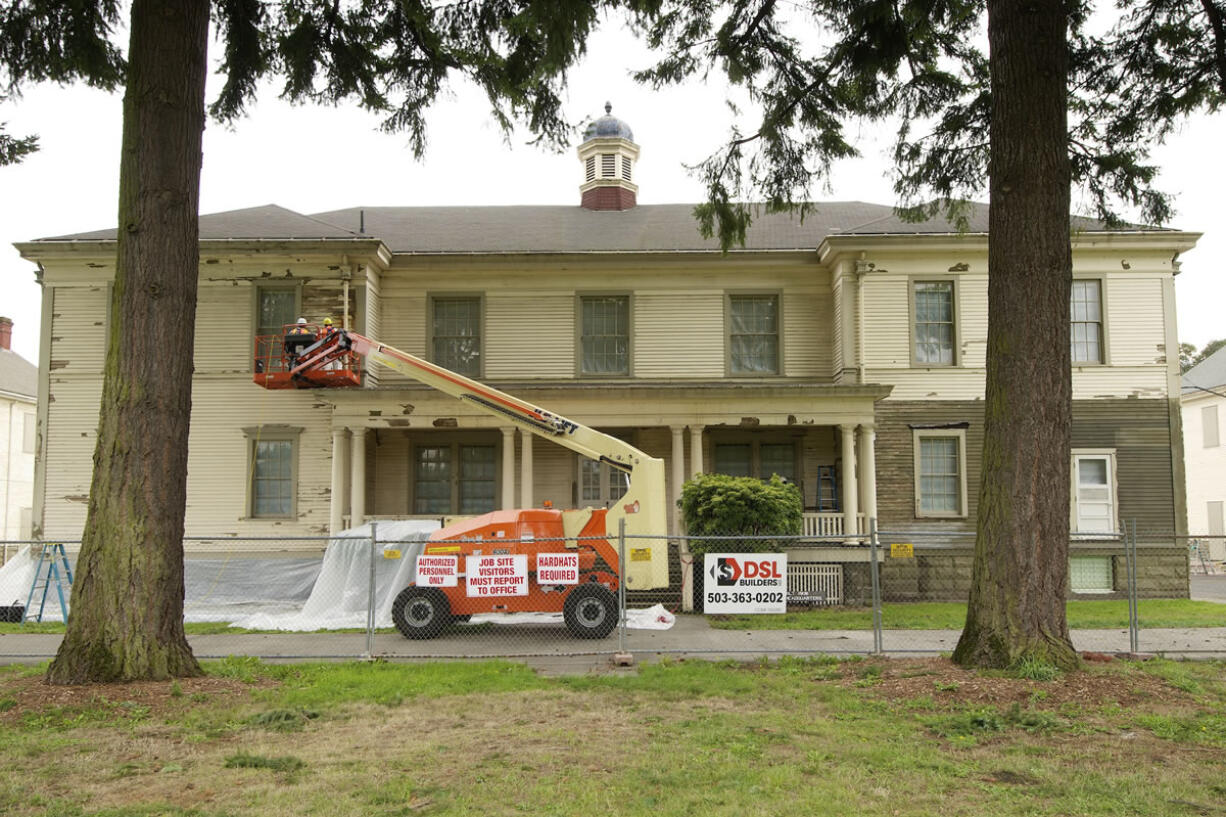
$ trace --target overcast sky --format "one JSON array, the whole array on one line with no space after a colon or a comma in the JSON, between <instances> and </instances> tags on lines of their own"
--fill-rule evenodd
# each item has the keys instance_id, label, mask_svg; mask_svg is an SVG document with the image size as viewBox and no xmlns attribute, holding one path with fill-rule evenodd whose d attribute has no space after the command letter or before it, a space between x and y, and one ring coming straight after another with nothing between
<instances>
[{"instance_id":1,"label":"overcast sky","mask_svg":"<svg viewBox=\"0 0 1226 817\"><path fill-rule=\"evenodd\" d=\"M305 214L356 206L578 204L581 169L572 149L560 155L529 145L524 134L505 143L479 95L461 87L450 100L436 106L429 116L430 149L422 162L415 161L402 136L377 133L378 119L351 108L289 107L267 92L247 118L230 131L210 122L205 135L200 212L210 213L274 203ZM14 319L13 349L34 363L38 358L41 289L35 282L34 267L11 248L13 242L104 228L115 224L122 98L79 87L30 88L19 101L0 105L0 119L12 134L39 133L42 149L17 167L0 168L0 314ZM648 62L620 33L608 32L591 40L587 60L570 76L566 115L575 122L602 114L605 101L613 102L613 113L630 123L642 152L636 171L640 204L693 203L702 199L702 187L684 171L717 147L730 121L722 88L688 84L683 90L652 91L633 82L627 72ZM1226 334L1222 310L1226 294L1226 225L1221 200L1226 174L1217 158L1226 140L1226 114L1196 120L1155 154L1164 171L1159 184L1176 195L1177 214L1170 227L1205 233L1195 250L1183 256L1183 270L1176 280L1180 339L1198 346ZM856 133L864 157L836 166L832 192L814 191L816 200L853 200L894 204L886 149L889 143L867 126Z\"/></svg>"}]
</instances>

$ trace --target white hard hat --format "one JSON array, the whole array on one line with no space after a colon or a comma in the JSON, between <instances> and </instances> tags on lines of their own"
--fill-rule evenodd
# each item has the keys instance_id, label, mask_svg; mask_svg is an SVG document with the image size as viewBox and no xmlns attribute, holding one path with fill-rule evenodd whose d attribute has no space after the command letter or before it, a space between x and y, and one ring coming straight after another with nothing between
<instances>
[{"instance_id":1,"label":"white hard hat","mask_svg":"<svg viewBox=\"0 0 1226 817\"><path fill-rule=\"evenodd\" d=\"M306 324L307 322L305 318L303 317L299 317L301 318L298 318L296 323L299 324Z\"/></svg>"}]
</instances>

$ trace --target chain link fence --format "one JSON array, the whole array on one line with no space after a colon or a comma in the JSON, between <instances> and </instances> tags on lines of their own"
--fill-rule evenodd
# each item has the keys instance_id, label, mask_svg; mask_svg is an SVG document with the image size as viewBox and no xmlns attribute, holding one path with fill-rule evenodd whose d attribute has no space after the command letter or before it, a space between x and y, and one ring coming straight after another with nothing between
<instances>
[{"instance_id":1,"label":"chain link fence","mask_svg":"<svg viewBox=\"0 0 1226 817\"><path fill-rule=\"evenodd\" d=\"M585 536L546 538L496 536L477 541L429 541L438 522L390 521L369 524L338 537L196 537L185 540L185 619L198 656L234 654L285 657L478 658L482 657L839 654L934 654L951 652L957 643L970 591L975 534L951 529L871 530L864 536L745 537ZM1069 624L1078 650L1112 653L1226 654L1226 573L1218 549L1222 538L1142 530L1126 521L1121 535L1076 538L1070 544ZM61 622L71 603L71 575L80 543L5 542L0 577L0 619L19 629L31 621Z\"/></svg>"}]
</instances>

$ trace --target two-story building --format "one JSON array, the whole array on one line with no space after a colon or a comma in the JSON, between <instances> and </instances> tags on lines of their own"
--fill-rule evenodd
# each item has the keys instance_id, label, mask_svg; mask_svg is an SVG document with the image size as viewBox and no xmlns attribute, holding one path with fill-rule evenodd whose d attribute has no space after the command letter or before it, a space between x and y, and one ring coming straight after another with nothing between
<instances>
[{"instance_id":1,"label":"two-story building","mask_svg":"<svg viewBox=\"0 0 1226 817\"><path fill-rule=\"evenodd\" d=\"M0 538L7 540L28 539L31 535L35 460L37 377L37 367L11 350L12 319L0 316ZM0 555L0 563L7 560L9 553L6 547Z\"/></svg>"},{"instance_id":2,"label":"two-story building","mask_svg":"<svg viewBox=\"0 0 1226 817\"><path fill-rule=\"evenodd\" d=\"M576 206L359 208L306 215L271 206L203 216L186 526L196 536L299 535L335 532L373 518L436 517L550 503L562 507L612 502L620 491L616 474L390 371L369 368L361 388L267 391L252 383L254 341L302 318L333 321L627 440L667 462L671 532L677 531L676 503L682 482L699 472L788 477L803 488L807 533L856 539L874 518L882 531L974 531L982 433L987 307L986 206L976 210L966 233L945 222L903 223L888 205L824 202L805 218L759 213L743 246L726 253L699 233L690 205L637 205L637 145L627 124L608 114L591 124L580 147L580 203ZM1073 529L1078 535L1075 586L1107 592L1120 586L1118 518L1137 518L1146 529L1174 531L1184 514L1173 287L1178 257L1198 236L1172 230L1114 230L1078 218L1073 239ZM23 256L38 263L44 294L39 417L43 443L36 480L35 529L45 537L77 537L84 523L100 391L116 233L112 229L21 243ZM969 575L969 549L942 562L958 575Z\"/></svg>"},{"instance_id":3,"label":"two-story building","mask_svg":"<svg viewBox=\"0 0 1226 817\"><path fill-rule=\"evenodd\" d=\"M1220 426L1226 418L1226 348L1221 348L1183 374L1182 383L1184 449L1186 458L1188 528L1191 535L1202 541L1201 555L1214 562L1226 560L1226 448Z\"/></svg>"}]
</instances>

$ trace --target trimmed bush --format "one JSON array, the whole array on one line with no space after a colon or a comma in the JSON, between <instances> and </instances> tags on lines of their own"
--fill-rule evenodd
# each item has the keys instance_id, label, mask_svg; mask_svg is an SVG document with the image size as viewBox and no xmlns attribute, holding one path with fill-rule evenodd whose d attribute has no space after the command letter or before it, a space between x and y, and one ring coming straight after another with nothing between
<instances>
[{"instance_id":1,"label":"trimmed bush","mask_svg":"<svg viewBox=\"0 0 1226 817\"><path fill-rule=\"evenodd\" d=\"M688 535L693 537L712 536L797 536L803 531L803 502L799 487L775 475L768 482L748 477L736 477L714 474L703 474L684 484L679 504ZM706 540L699 538L689 540L689 550L698 558L709 552L778 552L785 543L776 539L748 539Z\"/></svg>"}]
</instances>

